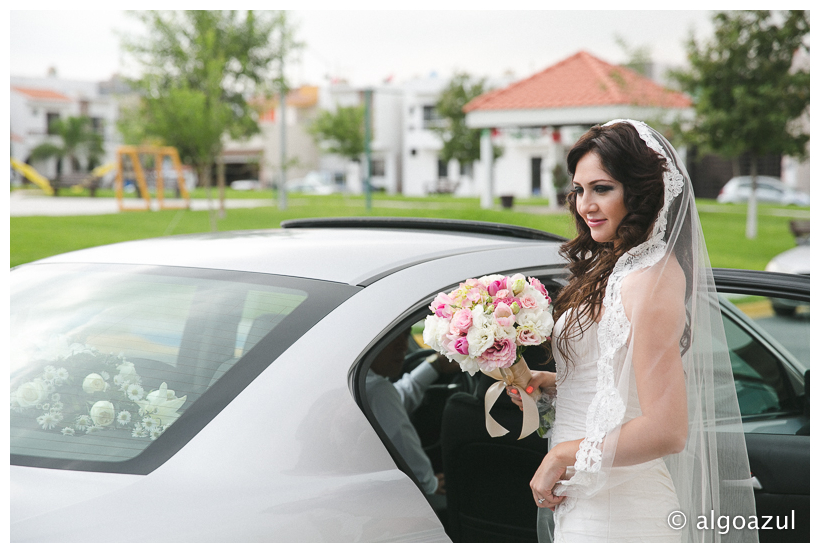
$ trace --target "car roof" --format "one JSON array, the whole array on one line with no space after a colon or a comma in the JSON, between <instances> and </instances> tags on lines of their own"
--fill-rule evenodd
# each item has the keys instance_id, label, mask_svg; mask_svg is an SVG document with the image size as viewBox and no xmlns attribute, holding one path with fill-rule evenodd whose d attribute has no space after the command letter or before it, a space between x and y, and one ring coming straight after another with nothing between
<instances>
[{"instance_id":1,"label":"car roof","mask_svg":"<svg viewBox=\"0 0 820 553\"><path fill-rule=\"evenodd\" d=\"M285 221L279 229L235 231L172 236L113 244L57 255L33 263L106 263L185 267L267 273L339 282L356 285L366 285L403 268L435 259L480 251L502 251L552 243L556 252L563 238L533 229L492 223L417 219L353 218Z\"/></svg>"}]
</instances>

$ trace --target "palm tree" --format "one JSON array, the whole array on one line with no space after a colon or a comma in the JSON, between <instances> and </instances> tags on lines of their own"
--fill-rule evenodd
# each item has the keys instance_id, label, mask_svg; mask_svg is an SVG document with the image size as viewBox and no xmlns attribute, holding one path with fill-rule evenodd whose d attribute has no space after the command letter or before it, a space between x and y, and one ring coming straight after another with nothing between
<instances>
[{"instance_id":1,"label":"palm tree","mask_svg":"<svg viewBox=\"0 0 820 553\"><path fill-rule=\"evenodd\" d=\"M92 129L91 119L86 116L75 117L71 116L64 119L57 119L52 122L49 129L50 133L60 136L62 144L58 145L50 142L43 143L34 148L31 153L31 159L35 161L55 157L59 160L68 156L71 164L71 171L80 170L79 156L84 153L87 163L87 171L100 164L100 157L105 153L102 144L102 136ZM61 164L58 163L58 176L62 175Z\"/></svg>"}]
</instances>

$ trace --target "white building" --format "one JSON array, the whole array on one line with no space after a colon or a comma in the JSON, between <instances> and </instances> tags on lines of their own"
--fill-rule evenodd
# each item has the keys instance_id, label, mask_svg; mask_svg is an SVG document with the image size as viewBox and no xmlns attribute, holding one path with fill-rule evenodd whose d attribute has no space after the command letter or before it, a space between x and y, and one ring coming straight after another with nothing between
<instances>
[{"instance_id":1,"label":"white building","mask_svg":"<svg viewBox=\"0 0 820 553\"><path fill-rule=\"evenodd\" d=\"M129 92L116 76L105 82L60 79L53 74L46 77L10 77L10 88L11 155L21 161L29 163L31 151L37 146L45 142L59 143L57 137L48 133L51 120L73 116L89 116L94 130L103 136L104 155L101 163L113 161L120 139L115 125L119 114L119 95ZM31 164L42 174L48 178L55 178L59 163L64 174L74 172L68 160L52 159ZM86 160L81 159L82 171L87 170Z\"/></svg>"},{"instance_id":2,"label":"white building","mask_svg":"<svg viewBox=\"0 0 820 553\"><path fill-rule=\"evenodd\" d=\"M612 65L585 52L580 52L508 87L476 98L465 106L468 127L494 130L485 132L482 139L485 143L477 179L478 188L482 191L482 207L492 207L494 197L506 195L522 198L542 195L554 200L561 190L556 190L553 180L554 171L565 171L566 150L592 125L619 118L670 122L675 116L690 117L692 112L691 102L685 95L665 88L651 80L623 67ZM490 140L504 148L504 154L494 163L489 154Z\"/></svg>"}]
</instances>

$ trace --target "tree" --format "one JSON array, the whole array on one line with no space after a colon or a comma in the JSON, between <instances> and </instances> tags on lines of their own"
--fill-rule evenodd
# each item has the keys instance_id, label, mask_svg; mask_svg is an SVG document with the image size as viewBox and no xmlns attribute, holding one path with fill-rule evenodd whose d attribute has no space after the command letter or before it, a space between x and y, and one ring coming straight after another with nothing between
<instances>
[{"instance_id":1,"label":"tree","mask_svg":"<svg viewBox=\"0 0 820 553\"><path fill-rule=\"evenodd\" d=\"M122 126L133 137L154 137L178 149L183 160L195 166L199 181L210 191L212 166L222 151L222 142L226 135L235 139L249 136L259 132L256 113L247 101L254 95L271 92L271 88L285 85L284 62L302 45L295 40L285 12L208 11L152 12L132 12L146 27L147 35L143 37L125 37L123 46L142 66L143 76L133 84L143 95L142 104ZM220 197L224 197L224 179L220 179ZM141 118L141 123L134 125L133 116Z\"/></svg>"},{"instance_id":2,"label":"tree","mask_svg":"<svg viewBox=\"0 0 820 553\"><path fill-rule=\"evenodd\" d=\"M696 116L693 128L686 133L687 140L707 150L730 158L748 153L751 159L752 193L748 204L746 238L755 238L757 231L756 191L757 159L766 154L791 155L804 159L809 138L808 130L797 122L809 107L809 70L794 66L794 56L802 49L808 53L809 17L807 10L782 13L765 11L718 12L714 17L715 37L699 46L693 37L688 40L687 49L690 69L672 73L684 90L693 97Z\"/></svg>"},{"instance_id":3,"label":"tree","mask_svg":"<svg viewBox=\"0 0 820 553\"><path fill-rule=\"evenodd\" d=\"M475 79L466 73L456 73L442 92L437 101L435 108L444 123L432 129L442 138L443 146L440 157L445 160L456 159L460 164L465 165L480 159L480 147L481 129L468 128L466 124L466 115L462 109L468 102L486 91L484 79ZM503 150L498 147L493 147L493 158L501 157Z\"/></svg>"},{"instance_id":4,"label":"tree","mask_svg":"<svg viewBox=\"0 0 820 553\"><path fill-rule=\"evenodd\" d=\"M320 110L316 117L307 130L324 151L342 156L358 163L365 151L364 121L365 117L365 105L344 107L337 106L336 111Z\"/></svg>"},{"instance_id":5,"label":"tree","mask_svg":"<svg viewBox=\"0 0 820 553\"><path fill-rule=\"evenodd\" d=\"M68 158L71 165L71 171L81 170L80 157L84 157L86 161L86 168L88 172L100 163L100 159L104 152L102 136L93 130L91 119L86 116L75 117L70 116L63 119L56 119L50 124L49 132L58 135L60 140L60 145L49 142L44 142L33 149L31 153L32 160L42 160L54 157L58 159ZM62 165L58 164L58 176L62 175Z\"/></svg>"}]
</instances>

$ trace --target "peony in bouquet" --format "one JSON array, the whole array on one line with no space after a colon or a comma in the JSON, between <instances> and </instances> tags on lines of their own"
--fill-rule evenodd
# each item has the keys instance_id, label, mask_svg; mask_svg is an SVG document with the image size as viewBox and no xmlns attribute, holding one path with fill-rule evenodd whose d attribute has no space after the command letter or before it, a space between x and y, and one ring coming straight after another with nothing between
<instances>
[{"instance_id":1,"label":"peony in bouquet","mask_svg":"<svg viewBox=\"0 0 820 553\"><path fill-rule=\"evenodd\" d=\"M429 307L433 313L426 318L423 338L426 344L449 359L458 362L462 369L472 375L480 371L500 381L492 385L485 396L485 408L487 427L491 436L500 436L508 432L489 415L489 410L506 386L512 386L518 390L524 404L524 422L519 440L539 428L539 422L548 419L549 415L539 417L535 400L523 391L530 378L529 370L520 357L524 347L540 345L550 337L553 326L551 299L546 289L538 279L517 274L512 276L490 275L468 280L448 294L440 293ZM543 426L538 433L543 434Z\"/></svg>"}]
</instances>

